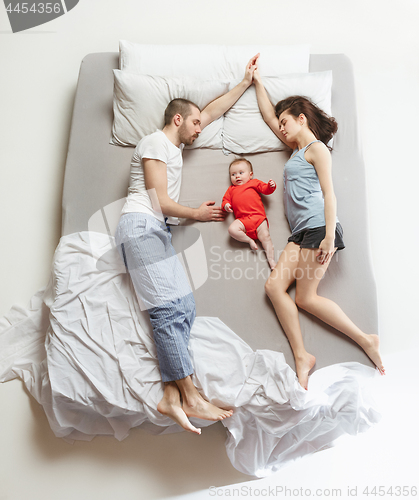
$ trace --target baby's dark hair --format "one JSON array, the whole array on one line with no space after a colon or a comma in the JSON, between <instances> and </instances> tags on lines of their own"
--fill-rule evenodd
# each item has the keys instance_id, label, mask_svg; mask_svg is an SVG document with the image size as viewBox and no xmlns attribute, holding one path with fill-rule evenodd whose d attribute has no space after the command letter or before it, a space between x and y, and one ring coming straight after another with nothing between
<instances>
[{"instance_id":1,"label":"baby's dark hair","mask_svg":"<svg viewBox=\"0 0 419 500\"><path fill-rule=\"evenodd\" d=\"M311 101L307 98L300 96L292 96L278 102L275 107L275 114L278 119L285 110L287 112L296 118L301 114L305 115L307 119L307 123L309 128L313 133L317 139L321 140L326 146L330 140L337 131L338 127L336 120L328 115Z\"/></svg>"},{"instance_id":2,"label":"baby's dark hair","mask_svg":"<svg viewBox=\"0 0 419 500\"><path fill-rule=\"evenodd\" d=\"M252 163L248 160L244 158L236 158L230 163L229 168L229 172L231 167L231 166L235 164L240 162L244 162L248 164L250 168L250 171L253 172L253 170Z\"/></svg>"}]
</instances>

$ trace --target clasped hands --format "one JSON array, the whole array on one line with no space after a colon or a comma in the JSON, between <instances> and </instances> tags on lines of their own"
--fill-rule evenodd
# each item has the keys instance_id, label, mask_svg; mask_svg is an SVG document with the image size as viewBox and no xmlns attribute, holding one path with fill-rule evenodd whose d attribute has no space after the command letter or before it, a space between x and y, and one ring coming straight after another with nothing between
<instances>
[{"instance_id":1,"label":"clasped hands","mask_svg":"<svg viewBox=\"0 0 419 500\"><path fill-rule=\"evenodd\" d=\"M253 81L255 76L259 77L257 62L260 55L260 53L258 53L250 59L246 66L244 80L249 86L251 85ZM255 73L256 70L256 75Z\"/></svg>"}]
</instances>

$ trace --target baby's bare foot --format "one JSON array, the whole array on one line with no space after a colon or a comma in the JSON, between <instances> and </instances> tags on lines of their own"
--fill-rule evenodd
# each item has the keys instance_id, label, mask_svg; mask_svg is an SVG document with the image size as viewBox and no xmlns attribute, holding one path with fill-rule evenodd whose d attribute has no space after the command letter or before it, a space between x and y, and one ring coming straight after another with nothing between
<instances>
[{"instance_id":1,"label":"baby's bare foot","mask_svg":"<svg viewBox=\"0 0 419 500\"><path fill-rule=\"evenodd\" d=\"M218 407L206 401L199 395L198 397L194 398L194 400L189 402L183 401L183 405L182 407L185 413L189 417L200 418L202 419L215 421L222 420L229 417L233 414L233 410L225 410Z\"/></svg>"},{"instance_id":2,"label":"baby's bare foot","mask_svg":"<svg viewBox=\"0 0 419 500\"><path fill-rule=\"evenodd\" d=\"M381 375L385 375L385 370L381 358L379 351L379 339L378 335L374 334L367 335L367 343L363 347L366 353L376 366L379 371Z\"/></svg>"},{"instance_id":3,"label":"baby's bare foot","mask_svg":"<svg viewBox=\"0 0 419 500\"><path fill-rule=\"evenodd\" d=\"M249 242L249 243L251 250L256 251L258 250L258 245L257 247L256 241L251 239Z\"/></svg>"},{"instance_id":4,"label":"baby's bare foot","mask_svg":"<svg viewBox=\"0 0 419 500\"><path fill-rule=\"evenodd\" d=\"M310 371L314 366L316 359L312 354L306 353L305 355L295 359L297 375L300 384L304 389L308 390L308 376Z\"/></svg>"}]
</instances>

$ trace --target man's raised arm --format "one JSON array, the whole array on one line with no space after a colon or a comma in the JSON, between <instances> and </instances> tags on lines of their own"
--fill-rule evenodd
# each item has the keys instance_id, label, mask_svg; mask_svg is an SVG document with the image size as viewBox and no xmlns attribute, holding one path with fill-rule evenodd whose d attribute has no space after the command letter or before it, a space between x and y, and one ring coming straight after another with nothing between
<instances>
[{"instance_id":1,"label":"man's raised arm","mask_svg":"<svg viewBox=\"0 0 419 500\"><path fill-rule=\"evenodd\" d=\"M256 56L252 57L246 66L244 79L240 83L227 93L221 96L210 103L201 111L201 130L209 124L224 114L236 102L252 83L254 70L257 66L258 53Z\"/></svg>"}]
</instances>

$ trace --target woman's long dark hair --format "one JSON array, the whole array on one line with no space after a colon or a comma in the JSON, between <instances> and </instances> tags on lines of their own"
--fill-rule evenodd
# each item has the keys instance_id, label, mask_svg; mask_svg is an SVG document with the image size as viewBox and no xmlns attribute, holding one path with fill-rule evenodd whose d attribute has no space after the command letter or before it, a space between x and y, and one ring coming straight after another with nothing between
<instances>
[{"instance_id":1,"label":"woman's long dark hair","mask_svg":"<svg viewBox=\"0 0 419 500\"><path fill-rule=\"evenodd\" d=\"M287 112L296 118L302 113L306 116L309 129L312 131L316 138L322 141L326 146L337 130L338 126L336 120L332 117L329 116L322 110L308 99L301 96L292 96L278 102L275 107L275 113L278 118L285 111Z\"/></svg>"}]
</instances>

